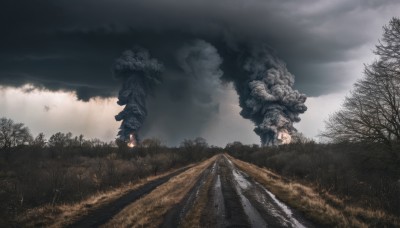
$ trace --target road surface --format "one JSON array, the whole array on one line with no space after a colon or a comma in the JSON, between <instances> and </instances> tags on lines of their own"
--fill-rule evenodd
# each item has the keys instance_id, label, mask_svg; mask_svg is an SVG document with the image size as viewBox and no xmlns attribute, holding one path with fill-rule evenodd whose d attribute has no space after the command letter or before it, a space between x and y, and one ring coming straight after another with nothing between
<instances>
[{"instance_id":1,"label":"road surface","mask_svg":"<svg viewBox=\"0 0 400 228\"><path fill-rule=\"evenodd\" d=\"M289 207L279 200L273 194L260 184L255 181L248 175L236 167L228 157L221 155L206 169L199 176L193 188L189 190L179 203L172 205L170 209L163 215L161 227L171 228L188 226L186 222L192 214L197 214L197 221L195 226L200 227L311 227L315 226L300 214ZM138 199L148 194L159 185L168 184L169 179L183 172L179 171L161 179L152 182L133 192L129 193L131 197L123 197L112 204L103 207L91 213L72 224L71 227L96 227L107 223L116 214L129 204L133 203ZM202 208L195 208L199 203L203 201Z\"/></svg>"},{"instance_id":2,"label":"road surface","mask_svg":"<svg viewBox=\"0 0 400 228\"><path fill-rule=\"evenodd\" d=\"M207 207L204 208L201 214L200 227L301 227L315 227L312 223L308 221L295 211L276 198L273 194L246 174L240 170L225 156L221 156L210 168L206 170L195 187L182 202L170 211L164 220L163 227L177 227L189 211L190 206L193 205L193 198L197 195L207 178L212 178L212 185L205 191L208 191L208 200ZM175 219L168 217L172 215Z\"/></svg>"}]
</instances>

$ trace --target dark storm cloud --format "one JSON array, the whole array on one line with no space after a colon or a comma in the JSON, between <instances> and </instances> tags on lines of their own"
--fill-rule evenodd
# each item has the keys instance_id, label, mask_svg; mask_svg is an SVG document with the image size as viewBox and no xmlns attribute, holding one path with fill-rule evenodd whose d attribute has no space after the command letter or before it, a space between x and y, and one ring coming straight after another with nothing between
<instances>
[{"instance_id":1,"label":"dark storm cloud","mask_svg":"<svg viewBox=\"0 0 400 228\"><path fill-rule=\"evenodd\" d=\"M356 49L368 41L369 36L364 34L368 25L360 14L366 11L382 8L398 3L394 0L317 1L313 0L289 1L272 0L268 1L253 0L187 1L166 1L156 0L150 1L112 0L49 1L5 0L0 3L0 25L2 32L0 39L0 84L16 86L29 82L53 90L62 89L76 91L79 99L86 100L94 96L106 97L115 95L117 84L110 76L110 64L121 51L138 44L162 54L166 45L178 46L179 43L192 39L204 39L218 48L222 45L236 46L240 42L266 43L273 47L288 64L289 70L296 75L296 87L309 95L319 95L341 89L341 81L346 80L345 76L326 71L313 69L316 63L326 63L345 60L351 57L351 50ZM342 20L351 20L346 25Z\"/></svg>"},{"instance_id":2,"label":"dark storm cloud","mask_svg":"<svg viewBox=\"0 0 400 228\"><path fill-rule=\"evenodd\" d=\"M177 69L170 69L165 73L164 77L169 79L163 81L163 85L158 87L153 98L149 103L149 110L153 110L144 124L143 134L147 135L151 132L166 141L175 145L182 141L182 132L184 127L184 137L189 138L193 138L198 137L207 126L207 124L212 117L219 113L219 104L217 99L221 92L220 78L222 74L220 67L222 60L217 51L212 45L202 40L193 40L185 43L176 53ZM153 128L157 128L156 132Z\"/></svg>"}]
</instances>

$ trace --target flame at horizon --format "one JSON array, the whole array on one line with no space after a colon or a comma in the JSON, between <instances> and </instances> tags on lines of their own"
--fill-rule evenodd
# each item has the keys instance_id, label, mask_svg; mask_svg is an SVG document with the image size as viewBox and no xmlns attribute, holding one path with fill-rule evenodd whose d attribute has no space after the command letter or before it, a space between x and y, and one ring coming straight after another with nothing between
<instances>
[{"instance_id":1,"label":"flame at horizon","mask_svg":"<svg viewBox=\"0 0 400 228\"><path fill-rule=\"evenodd\" d=\"M136 146L136 140L134 134L130 134L129 137L129 141L127 145L128 147L132 148Z\"/></svg>"},{"instance_id":2,"label":"flame at horizon","mask_svg":"<svg viewBox=\"0 0 400 228\"><path fill-rule=\"evenodd\" d=\"M286 129L282 129L284 130L279 131L277 137L277 138L279 142L279 144L289 144L291 141L291 136Z\"/></svg>"}]
</instances>

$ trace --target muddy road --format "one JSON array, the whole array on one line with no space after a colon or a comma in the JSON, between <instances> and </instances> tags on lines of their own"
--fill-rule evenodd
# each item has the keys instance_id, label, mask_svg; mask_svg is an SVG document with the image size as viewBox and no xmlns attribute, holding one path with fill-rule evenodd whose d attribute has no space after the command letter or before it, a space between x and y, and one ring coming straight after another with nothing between
<instances>
[{"instance_id":1,"label":"muddy road","mask_svg":"<svg viewBox=\"0 0 400 228\"><path fill-rule=\"evenodd\" d=\"M175 202L163 207L165 212L161 213L157 213L157 205L148 216L148 222L139 224L134 221L118 226L133 227L208 227L315 227L312 223L308 221L299 213L292 209L276 198L273 194L247 174L236 167L232 161L224 155L220 155L206 166L196 178L190 188ZM172 189L177 189L182 188L182 184L174 186L173 176L179 177L179 173L175 173L168 176L169 181L164 180L154 184L150 188L140 192L140 196L137 195L128 200L126 198L122 204L114 204L112 207L104 208L96 213L92 213L73 224L73 226L83 227L96 227L100 225L107 227L116 227L112 222L108 223L112 218L109 216L115 214L129 204L132 205L140 203L139 197L152 197L152 191L157 192L153 188L161 188L168 185ZM165 201L171 195L167 194L162 197L154 200ZM135 211L130 212L125 209L124 216L135 213ZM112 210L112 213L107 213L108 209Z\"/></svg>"},{"instance_id":2,"label":"muddy road","mask_svg":"<svg viewBox=\"0 0 400 228\"><path fill-rule=\"evenodd\" d=\"M293 210L279 200L269 191L260 184L255 181L248 175L239 169L225 156L220 156L220 158L212 165L210 169L206 170L196 186L187 196L187 201L182 202L170 211L175 213L175 220L170 217L168 213L162 227L177 227L177 225L183 227L188 227L184 217L191 212L186 209L189 205L193 205L193 195L199 197L197 200L207 200L207 205L198 212L200 219L196 225L203 227L315 227L312 223L304 218L297 212ZM198 194L206 185L209 189L203 189L207 194L205 197ZM211 185L207 186L207 179L211 181ZM191 210L198 210L198 208L191 208Z\"/></svg>"}]
</instances>

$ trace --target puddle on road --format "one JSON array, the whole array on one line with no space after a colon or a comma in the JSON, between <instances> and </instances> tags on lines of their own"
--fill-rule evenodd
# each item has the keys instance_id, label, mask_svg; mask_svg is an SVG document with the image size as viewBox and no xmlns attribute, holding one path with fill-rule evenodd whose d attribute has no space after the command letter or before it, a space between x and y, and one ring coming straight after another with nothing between
<instances>
[{"instance_id":1,"label":"puddle on road","mask_svg":"<svg viewBox=\"0 0 400 228\"><path fill-rule=\"evenodd\" d=\"M215 173L216 169L216 164L217 166L216 162L217 164L216 160L213 164L212 169L211 167L211 172L212 174Z\"/></svg>"},{"instance_id":2,"label":"puddle on road","mask_svg":"<svg viewBox=\"0 0 400 228\"><path fill-rule=\"evenodd\" d=\"M279 220L282 226L288 227L305 228L306 226L304 225L294 217L291 209L282 202L273 194L260 184L255 182L260 188L254 192L257 201L262 204L266 208L268 208L269 213L278 220ZM232 169L234 180L237 184L235 186L238 193L241 199L242 204L244 207L245 212L251 221L252 227L268 227L265 221L248 199L243 193L245 191L253 186L253 183L249 182L246 178L246 174L236 169L231 161L227 159ZM265 191L263 194L262 190Z\"/></svg>"},{"instance_id":3,"label":"puddle on road","mask_svg":"<svg viewBox=\"0 0 400 228\"><path fill-rule=\"evenodd\" d=\"M294 226L298 228L305 228L305 226L297 220L297 219L293 217L293 213L291 209L278 199L277 199L275 195L259 184L259 185L273 200L282 210L291 221Z\"/></svg>"},{"instance_id":4,"label":"puddle on road","mask_svg":"<svg viewBox=\"0 0 400 228\"><path fill-rule=\"evenodd\" d=\"M231 160L230 160L225 156L224 155L225 160L227 160L229 164L233 167L233 164Z\"/></svg>"},{"instance_id":5,"label":"puddle on road","mask_svg":"<svg viewBox=\"0 0 400 228\"><path fill-rule=\"evenodd\" d=\"M259 213L253 206L247 198L243 193L244 190L248 189L251 185L251 183L245 179L245 177L234 168L232 163L228 160L230 162L233 176L236 183L235 186L237 192L240 197L243 208L251 223L252 227L267 227L267 224Z\"/></svg>"},{"instance_id":6,"label":"puddle on road","mask_svg":"<svg viewBox=\"0 0 400 228\"><path fill-rule=\"evenodd\" d=\"M239 184L240 188L242 188L244 190L248 189L251 185L251 183L247 180L246 180L244 176L239 173L236 169L232 169L232 171L235 181Z\"/></svg>"}]
</instances>

